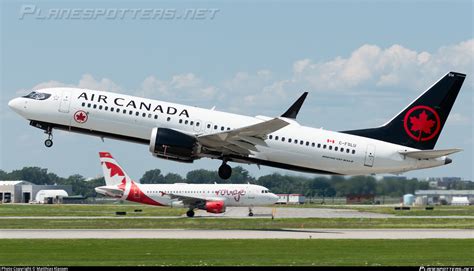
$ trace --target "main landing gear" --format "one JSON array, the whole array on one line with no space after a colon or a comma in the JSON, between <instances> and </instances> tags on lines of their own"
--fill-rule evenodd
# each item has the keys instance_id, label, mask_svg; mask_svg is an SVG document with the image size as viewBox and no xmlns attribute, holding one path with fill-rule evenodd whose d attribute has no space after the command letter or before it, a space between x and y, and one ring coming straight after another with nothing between
<instances>
[{"instance_id":1,"label":"main landing gear","mask_svg":"<svg viewBox=\"0 0 474 271\"><path fill-rule=\"evenodd\" d=\"M194 209L189 209L186 214L188 217L194 217L194 213L195 214L193 210Z\"/></svg>"},{"instance_id":2,"label":"main landing gear","mask_svg":"<svg viewBox=\"0 0 474 271\"><path fill-rule=\"evenodd\" d=\"M251 217L254 215L251 207L249 207L249 212L248 216Z\"/></svg>"},{"instance_id":3,"label":"main landing gear","mask_svg":"<svg viewBox=\"0 0 474 271\"><path fill-rule=\"evenodd\" d=\"M52 142L53 137L52 133L52 129L53 128L49 127L45 130L45 132L48 136L48 137L45 141L44 143L46 147L50 148L53 144L53 140Z\"/></svg>"},{"instance_id":4,"label":"main landing gear","mask_svg":"<svg viewBox=\"0 0 474 271\"><path fill-rule=\"evenodd\" d=\"M218 174L220 178L225 180L230 178L230 177L232 173L232 168L225 162L227 161L223 161L222 165L220 166L218 170Z\"/></svg>"}]
</instances>

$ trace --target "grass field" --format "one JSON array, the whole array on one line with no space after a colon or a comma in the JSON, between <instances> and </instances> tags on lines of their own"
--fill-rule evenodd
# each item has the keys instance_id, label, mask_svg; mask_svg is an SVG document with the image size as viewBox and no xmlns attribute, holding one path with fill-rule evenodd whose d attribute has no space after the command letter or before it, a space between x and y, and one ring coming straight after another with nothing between
<instances>
[{"instance_id":1,"label":"grass field","mask_svg":"<svg viewBox=\"0 0 474 271\"><path fill-rule=\"evenodd\" d=\"M154 206L144 205L118 204L101 204L67 205L69 204L61 205L55 204L51 205L37 204L0 204L0 216L79 216L116 216L115 212L119 211L122 212L127 212L127 216L180 216L186 213L187 209L181 208L158 207ZM142 210L139 212L135 212L135 210Z\"/></svg>"},{"instance_id":2,"label":"grass field","mask_svg":"<svg viewBox=\"0 0 474 271\"><path fill-rule=\"evenodd\" d=\"M324 266L347 265L375 266L396 265L420 266L433 265L443 266L456 265L470 266L474 265L474 239L451 240L437 239L425 239L413 241L399 240L186 240L140 239L108 240L86 239L84 240L1 240L0 245L0 257L2 265L43 266L49 265L70 266L84 265L95 266L108 266L145 265L149 266L164 265L236 266L249 265L308 265L320 265Z\"/></svg>"},{"instance_id":3,"label":"grass field","mask_svg":"<svg viewBox=\"0 0 474 271\"><path fill-rule=\"evenodd\" d=\"M182 229L274 229L297 228L360 228L364 229L381 228L431 228L474 229L474 219L461 219L455 218L451 219L433 218L345 218L277 218L273 220L269 218L246 218L242 219L228 218L185 218L155 219L151 218L119 219L108 218L94 219L79 219L0 219L0 229L109 229Z\"/></svg>"},{"instance_id":4,"label":"grass field","mask_svg":"<svg viewBox=\"0 0 474 271\"><path fill-rule=\"evenodd\" d=\"M180 216L186 213L187 209L183 208L155 207L155 206L127 204L67 205L16 204L0 204L0 216L95 216L107 216L114 217L116 211L127 212L127 216ZM332 205L310 204L302 205L277 205L276 208L321 208L344 209L349 209L368 212L387 214L391 214L399 216L474 216L474 206L435 206L433 210L426 210L421 207L412 207L411 210L394 210L394 207L379 205ZM135 212L135 210L141 210L141 212Z\"/></svg>"}]
</instances>

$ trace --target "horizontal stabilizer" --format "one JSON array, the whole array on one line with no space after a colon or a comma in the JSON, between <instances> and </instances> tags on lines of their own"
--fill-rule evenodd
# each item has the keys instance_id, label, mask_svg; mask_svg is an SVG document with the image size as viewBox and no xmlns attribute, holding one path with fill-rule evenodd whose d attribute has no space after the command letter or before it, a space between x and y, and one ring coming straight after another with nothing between
<instances>
[{"instance_id":1,"label":"horizontal stabilizer","mask_svg":"<svg viewBox=\"0 0 474 271\"><path fill-rule=\"evenodd\" d=\"M399 153L405 156L418 159L431 159L438 158L444 156L462 151L462 149L455 148L455 149L435 150L431 150L411 151L399 151Z\"/></svg>"}]
</instances>

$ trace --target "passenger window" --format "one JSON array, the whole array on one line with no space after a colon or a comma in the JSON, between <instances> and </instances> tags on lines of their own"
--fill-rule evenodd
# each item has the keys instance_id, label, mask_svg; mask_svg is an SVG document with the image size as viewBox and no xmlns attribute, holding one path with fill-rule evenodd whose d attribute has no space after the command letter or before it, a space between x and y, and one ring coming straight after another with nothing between
<instances>
[{"instance_id":1,"label":"passenger window","mask_svg":"<svg viewBox=\"0 0 474 271\"><path fill-rule=\"evenodd\" d=\"M179 123L181 124L182 123L182 119L179 119Z\"/></svg>"},{"instance_id":2,"label":"passenger window","mask_svg":"<svg viewBox=\"0 0 474 271\"><path fill-rule=\"evenodd\" d=\"M168 123L171 119L171 117L168 117L167 119Z\"/></svg>"},{"instance_id":3,"label":"passenger window","mask_svg":"<svg viewBox=\"0 0 474 271\"><path fill-rule=\"evenodd\" d=\"M96 109L97 107L96 103L95 105L94 103L93 108Z\"/></svg>"},{"instance_id":4,"label":"passenger window","mask_svg":"<svg viewBox=\"0 0 474 271\"><path fill-rule=\"evenodd\" d=\"M341 148L340 151L343 152L344 152L344 148Z\"/></svg>"},{"instance_id":5,"label":"passenger window","mask_svg":"<svg viewBox=\"0 0 474 271\"><path fill-rule=\"evenodd\" d=\"M313 142L311 143L312 147L315 147L315 143Z\"/></svg>"},{"instance_id":6,"label":"passenger window","mask_svg":"<svg viewBox=\"0 0 474 271\"><path fill-rule=\"evenodd\" d=\"M291 143L292 141L291 137L290 139L289 137L288 142Z\"/></svg>"},{"instance_id":7,"label":"passenger window","mask_svg":"<svg viewBox=\"0 0 474 271\"><path fill-rule=\"evenodd\" d=\"M321 146L321 144L319 142L317 145L317 148L320 148Z\"/></svg>"},{"instance_id":8,"label":"passenger window","mask_svg":"<svg viewBox=\"0 0 474 271\"><path fill-rule=\"evenodd\" d=\"M142 117L146 117L146 113L142 113Z\"/></svg>"},{"instance_id":9,"label":"passenger window","mask_svg":"<svg viewBox=\"0 0 474 271\"><path fill-rule=\"evenodd\" d=\"M89 102L87 106L89 109L91 106L91 104Z\"/></svg>"},{"instance_id":10,"label":"passenger window","mask_svg":"<svg viewBox=\"0 0 474 271\"><path fill-rule=\"evenodd\" d=\"M335 151L338 151L338 147L335 147Z\"/></svg>"},{"instance_id":11,"label":"passenger window","mask_svg":"<svg viewBox=\"0 0 474 271\"><path fill-rule=\"evenodd\" d=\"M217 130L218 128L218 126L216 125L214 125L214 129Z\"/></svg>"},{"instance_id":12,"label":"passenger window","mask_svg":"<svg viewBox=\"0 0 474 271\"><path fill-rule=\"evenodd\" d=\"M309 146L309 142L307 140L306 145L307 146Z\"/></svg>"},{"instance_id":13,"label":"passenger window","mask_svg":"<svg viewBox=\"0 0 474 271\"><path fill-rule=\"evenodd\" d=\"M83 108L85 106L85 102L83 102L82 105Z\"/></svg>"},{"instance_id":14,"label":"passenger window","mask_svg":"<svg viewBox=\"0 0 474 271\"><path fill-rule=\"evenodd\" d=\"M329 150L332 150L332 145L330 145L329 148Z\"/></svg>"},{"instance_id":15,"label":"passenger window","mask_svg":"<svg viewBox=\"0 0 474 271\"><path fill-rule=\"evenodd\" d=\"M323 149L326 149L326 144L324 144L323 147Z\"/></svg>"},{"instance_id":16,"label":"passenger window","mask_svg":"<svg viewBox=\"0 0 474 271\"><path fill-rule=\"evenodd\" d=\"M304 141L300 140L300 145L303 145L304 143Z\"/></svg>"},{"instance_id":17,"label":"passenger window","mask_svg":"<svg viewBox=\"0 0 474 271\"><path fill-rule=\"evenodd\" d=\"M196 122L196 126L199 127L200 125L200 123L198 122Z\"/></svg>"},{"instance_id":18,"label":"passenger window","mask_svg":"<svg viewBox=\"0 0 474 271\"><path fill-rule=\"evenodd\" d=\"M136 115L137 116L139 116L139 112L137 110Z\"/></svg>"},{"instance_id":19,"label":"passenger window","mask_svg":"<svg viewBox=\"0 0 474 271\"><path fill-rule=\"evenodd\" d=\"M221 131L224 131L224 127L222 125L221 127Z\"/></svg>"},{"instance_id":20,"label":"passenger window","mask_svg":"<svg viewBox=\"0 0 474 271\"><path fill-rule=\"evenodd\" d=\"M158 119L158 115L154 115L154 119Z\"/></svg>"},{"instance_id":21,"label":"passenger window","mask_svg":"<svg viewBox=\"0 0 474 271\"><path fill-rule=\"evenodd\" d=\"M272 135L269 135L269 136L270 141L273 137Z\"/></svg>"},{"instance_id":22,"label":"passenger window","mask_svg":"<svg viewBox=\"0 0 474 271\"><path fill-rule=\"evenodd\" d=\"M285 142L285 137L282 137L281 140L283 142Z\"/></svg>"},{"instance_id":23,"label":"passenger window","mask_svg":"<svg viewBox=\"0 0 474 271\"><path fill-rule=\"evenodd\" d=\"M100 105L99 108L99 110L102 110L102 105Z\"/></svg>"},{"instance_id":24,"label":"passenger window","mask_svg":"<svg viewBox=\"0 0 474 271\"><path fill-rule=\"evenodd\" d=\"M185 120L185 124L188 124L188 120Z\"/></svg>"},{"instance_id":25,"label":"passenger window","mask_svg":"<svg viewBox=\"0 0 474 271\"><path fill-rule=\"evenodd\" d=\"M211 128L211 125L209 124L207 124L207 128Z\"/></svg>"},{"instance_id":26,"label":"passenger window","mask_svg":"<svg viewBox=\"0 0 474 271\"><path fill-rule=\"evenodd\" d=\"M279 136L275 136L275 140L279 140Z\"/></svg>"},{"instance_id":27,"label":"passenger window","mask_svg":"<svg viewBox=\"0 0 474 271\"><path fill-rule=\"evenodd\" d=\"M355 154L355 150L352 150L352 154Z\"/></svg>"},{"instance_id":28,"label":"passenger window","mask_svg":"<svg viewBox=\"0 0 474 271\"><path fill-rule=\"evenodd\" d=\"M190 121L190 125L193 126L194 124L194 122L192 121Z\"/></svg>"}]
</instances>

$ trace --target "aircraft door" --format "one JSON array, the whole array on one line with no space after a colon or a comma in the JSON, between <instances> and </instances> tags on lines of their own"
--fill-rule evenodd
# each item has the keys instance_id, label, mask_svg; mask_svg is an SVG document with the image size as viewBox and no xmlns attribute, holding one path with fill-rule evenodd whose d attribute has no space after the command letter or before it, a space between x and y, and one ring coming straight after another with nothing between
<instances>
[{"instance_id":1,"label":"aircraft door","mask_svg":"<svg viewBox=\"0 0 474 271\"><path fill-rule=\"evenodd\" d=\"M364 165L370 167L372 167L374 163L375 155L375 145L369 144L367 147L366 152Z\"/></svg>"},{"instance_id":2,"label":"aircraft door","mask_svg":"<svg viewBox=\"0 0 474 271\"><path fill-rule=\"evenodd\" d=\"M71 94L69 90L63 90L62 93L62 97L60 101L59 110L59 112L68 113L69 111L71 99Z\"/></svg>"}]
</instances>

